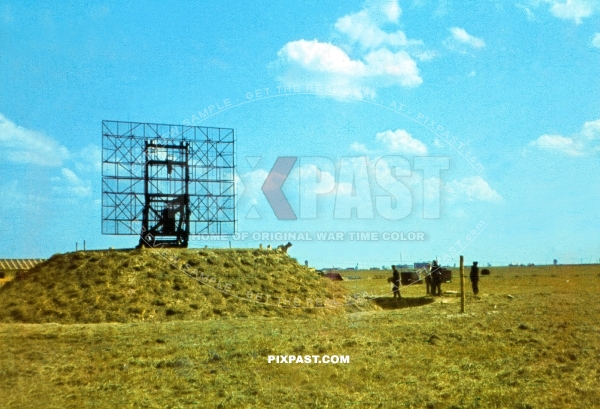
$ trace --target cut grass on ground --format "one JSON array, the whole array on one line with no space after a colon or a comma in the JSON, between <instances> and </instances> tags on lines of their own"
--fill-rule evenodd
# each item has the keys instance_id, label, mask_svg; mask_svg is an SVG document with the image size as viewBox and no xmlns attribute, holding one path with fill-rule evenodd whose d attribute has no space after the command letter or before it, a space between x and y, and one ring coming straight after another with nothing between
<instances>
[{"instance_id":1,"label":"cut grass on ground","mask_svg":"<svg viewBox=\"0 0 600 409\"><path fill-rule=\"evenodd\" d=\"M480 283L481 296L467 295L467 314L459 314L459 297L436 297L428 304L410 308L387 309L334 316L231 319L150 323L67 325L0 324L0 342L4 347L0 359L0 377L3 383L0 407L21 408L206 407L260 407L271 408L337 407L480 408L594 408L600 401L600 325L599 266L563 266L555 267L496 269ZM349 355L349 364L268 364L267 355L334 355ZM342 282L353 291L368 291L371 279ZM403 297L414 300L423 296L424 286L404 288ZM443 289L454 289L452 282Z\"/></svg>"}]
</instances>

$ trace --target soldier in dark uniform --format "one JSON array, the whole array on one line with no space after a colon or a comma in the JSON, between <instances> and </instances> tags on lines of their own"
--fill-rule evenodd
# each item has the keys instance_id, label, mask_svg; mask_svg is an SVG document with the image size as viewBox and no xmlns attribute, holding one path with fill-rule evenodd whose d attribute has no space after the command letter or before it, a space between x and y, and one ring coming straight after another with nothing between
<instances>
[{"instance_id":1,"label":"soldier in dark uniform","mask_svg":"<svg viewBox=\"0 0 600 409\"><path fill-rule=\"evenodd\" d=\"M442 292L441 288L442 278L441 268L440 267L437 263L438 262L434 260L432 263L431 281L432 283L432 295L436 296L441 296Z\"/></svg>"},{"instance_id":2,"label":"soldier in dark uniform","mask_svg":"<svg viewBox=\"0 0 600 409\"><path fill-rule=\"evenodd\" d=\"M479 277L479 273L478 262L474 261L470 271L470 278L472 285L473 292L476 296L477 295L479 291L478 285Z\"/></svg>"},{"instance_id":3,"label":"soldier in dark uniform","mask_svg":"<svg viewBox=\"0 0 600 409\"><path fill-rule=\"evenodd\" d=\"M397 270L395 265L392 265L393 274L392 277L388 278L388 282L392 283L392 289L394 300L397 296L399 300L400 298L401 300L401 296L399 288L401 284L400 275L398 271Z\"/></svg>"},{"instance_id":4,"label":"soldier in dark uniform","mask_svg":"<svg viewBox=\"0 0 600 409\"><path fill-rule=\"evenodd\" d=\"M424 281L426 286L426 295L428 295L432 294L432 290L431 271L431 264L427 264Z\"/></svg>"}]
</instances>

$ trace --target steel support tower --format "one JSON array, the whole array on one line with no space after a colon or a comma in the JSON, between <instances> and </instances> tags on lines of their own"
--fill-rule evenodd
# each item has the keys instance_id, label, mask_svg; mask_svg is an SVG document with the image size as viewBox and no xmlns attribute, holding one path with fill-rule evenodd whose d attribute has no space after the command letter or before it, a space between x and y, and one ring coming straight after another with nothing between
<instances>
[{"instance_id":1,"label":"steel support tower","mask_svg":"<svg viewBox=\"0 0 600 409\"><path fill-rule=\"evenodd\" d=\"M191 235L202 235L219 236L233 234L235 230L235 185L234 181L235 159L234 151L235 139L233 129L114 121L102 121L103 144L102 161L102 233L116 235L140 235L139 246L149 246L188 247Z\"/></svg>"}]
</instances>

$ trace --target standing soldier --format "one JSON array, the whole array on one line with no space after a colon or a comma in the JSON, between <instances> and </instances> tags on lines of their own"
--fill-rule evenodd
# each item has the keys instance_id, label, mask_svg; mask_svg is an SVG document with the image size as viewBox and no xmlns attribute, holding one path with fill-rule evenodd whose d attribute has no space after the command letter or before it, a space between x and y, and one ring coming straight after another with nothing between
<instances>
[{"instance_id":1,"label":"standing soldier","mask_svg":"<svg viewBox=\"0 0 600 409\"><path fill-rule=\"evenodd\" d=\"M474 261L470 271L470 278L472 285L473 292L476 296L477 295L479 290L478 285L479 277L479 273L478 262Z\"/></svg>"},{"instance_id":2,"label":"standing soldier","mask_svg":"<svg viewBox=\"0 0 600 409\"><path fill-rule=\"evenodd\" d=\"M389 281L392 285L392 290L394 299L399 298L397 299L401 299L400 291L399 289L401 284L400 281L400 275L398 271L397 270L395 265L392 265L393 274L392 277L388 278L388 283Z\"/></svg>"},{"instance_id":3,"label":"standing soldier","mask_svg":"<svg viewBox=\"0 0 600 409\"><path fill-rule=\"evenodd\" d=\"M435 297L435 295L441 296L442 294L441 286L442 280L442 275L440 266L438 265L436 260L435 259L432 263L431 281L432 283L432 293Z\"/></svg>"},{"instance_id":4,"label":"standing soldier","mask_svg":"<svg viewBox=\"0 0 600 409\"><path fill-rule=\"evenodd\" d=\"M426 267L425 276L424 280L426 287L426 295L428 295L432 294L432 289L431 270L431 264L428 263Z\"/></svg>"}]
</instances>

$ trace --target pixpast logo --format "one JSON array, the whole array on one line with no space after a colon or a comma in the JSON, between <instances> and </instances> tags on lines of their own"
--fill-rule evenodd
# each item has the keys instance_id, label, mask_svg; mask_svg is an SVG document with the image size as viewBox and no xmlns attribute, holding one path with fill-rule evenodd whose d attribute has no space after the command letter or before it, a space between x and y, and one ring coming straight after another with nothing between
<instances>
[{"instance_id":1,"label":"pixpast logo","mask_svg":"<svg viewBox=\"0 0 600 409\"><path fill-rule=\"evenodd\" d=\"M355 209L357 219L370 219L377 215L391 221L403 219L413 212L413 200L417 195L421 195L423 219L435 219L440 217L441 172L449 168L449 157L414 157L412 163L405 157L394 155L378 158L374 166L369 166L368 157L346 157L341 159L337 168L332 160L324 157L304 157L286 156L278 157L263 184L261 189L277 219L282 220L313 219L317 218L317 203L319 196L334 195L335 199L333 219L350 219ZM299 162L299 218L282 189L297 162ZM419 192L412 192L411 185L402 178L410 178L416 170L422 177ZM375 183L374 189L371 180Z\"/></svg>"}]
</instances>

